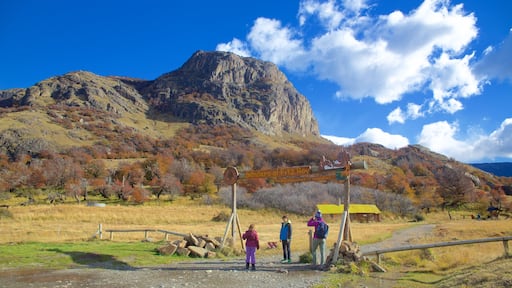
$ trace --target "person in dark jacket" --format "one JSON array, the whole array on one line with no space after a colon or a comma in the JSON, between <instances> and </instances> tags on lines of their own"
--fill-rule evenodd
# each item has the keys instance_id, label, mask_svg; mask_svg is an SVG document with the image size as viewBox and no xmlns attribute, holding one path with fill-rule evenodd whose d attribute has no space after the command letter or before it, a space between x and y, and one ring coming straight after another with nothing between
<instances>
[{"instance_id":1,"label":"person in dark jacket","mask_svg":"<svg viewBox=\"0 0 512 288\"><path fill-rule=\"evenodd\" d=\"M255 225L251 223L247 231L242 235L242 239L247 241L246 242L246 270L249 270L249 265L252 264L252 270L256 270L255 265L256 261L255 256L256 250L260 249L259 248L259 239L257 231L255 229Z\"/></svg>"},{"instance_id":2,"label":"person in dark jacket","mask_svg":"<svg viewBox=\"0 0 512 288\"><path fill-rule=\"evenodd\" d=\"M320 265L324 265L325 259L325 248L326 240L325 238L321 238L317 236L317 230L320 222L323 222L322 213L318 210L312 218L308 221L307 226L310 226L315 227L315 231L313 236L312 249L312 257L313 265L318 265L317 258L317 251L316 251L319 247L320 253Z\"/></svg>"},{"instance_id":3,"label":"person in dark jacket","mask_svg":"<svg viewBox=\"0 0 512 288\"><path fill-rule=\"evenodd\" d=\"M291 249L290 249L292 234L292 227L291 222L286 215L282 217L282 223L280 233L280 240L282 244L283 252L283 258L282 263L291 263Z\"/></svg>"}]
</instances>

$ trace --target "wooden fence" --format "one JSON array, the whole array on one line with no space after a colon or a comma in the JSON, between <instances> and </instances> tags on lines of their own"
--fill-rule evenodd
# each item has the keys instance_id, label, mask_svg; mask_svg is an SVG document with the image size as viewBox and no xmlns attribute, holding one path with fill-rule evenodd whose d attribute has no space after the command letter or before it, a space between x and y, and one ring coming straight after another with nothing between
<instances>
[{"instance_id":1,"label":"wooden fence","mask_svg":"<svg viewBox=\"0 0 512 288\"><path fill-rule=\"evenodd\" d=\"M378 250L364 252L362 256L376 256L377 260L377 263L380 263L380 257L382 254L396 252L412 250L424 249L444 247L451 246L462 245L483 243L492 242L497 242L502 241L504 249L504 257L510 257L509 250L508 241L512 240L512 236L508 236L506 237L496 237L479 239L467 240L454 241L426 244L411 245L399 247L382 249Z\"/></svg>"},{"instance_id":2,"label":"wooden fence","mask_svg":"<svg viewBox=\"0 0 512 288\"><path fill-rule=\"evenodd\" d=\"M144 234L144 239L147 240L150 238L148 237L150 232L156 232L163 233L164 235L164 239L168 241L168 235L173 235L183 237L187 236L189 234L187 234L171 231L160 229L147 228L141 229L107 229L103 231L102 224L99 224L98 230L96 234L98 234L100 239L103 239L103 233L108 231L109 235L109 239L113 241L114 235L114 233L122 233L143 232Z\"/></svg>"}]
</instances>

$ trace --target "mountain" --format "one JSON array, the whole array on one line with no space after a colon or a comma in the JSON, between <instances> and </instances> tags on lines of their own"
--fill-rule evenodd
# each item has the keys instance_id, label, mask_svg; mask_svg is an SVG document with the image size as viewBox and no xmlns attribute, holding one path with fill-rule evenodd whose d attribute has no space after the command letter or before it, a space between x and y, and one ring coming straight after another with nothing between
<instances>
[{"instance_id":1,"label":"mountain","mask_svg":"<svg viewBox=\"0 0 512 288\"><path fill-rule=\"evenodd\" d=\"M12 89L0 91L0 107L28 106L33 107L49 107L53 105L72 107L86 107L115 114L120 117L130 114L143 114L147 120L161 120L162 118L189 123L214 125L227 123L250 129L254 129L266 135L281 136L279 135L319 136L318 125L307 98L298 92L276 65L251 58L242 57L226 52L212 52L198 51L179 69L163 75L152 81L147 81L122 77L105 77L82 71L74 72L44 80L26 89Z\"/></svg>"},{"instance_id":2,"label":"mountain","mask_svg":"<svg viewBox=\"0 0 512 288\"><path fill-rule=\"evenodd\" d=\"M179 118L191 123L205 123L211 125L226 123L231 123L248 128L255 129L268 135L280 135L284 133L298 134L304 136L319 136L318 124L313 114L308 100L296 90L283 73L274 64L250 58L242 57L226 52L210 52L198 51L179 69L158 78L145 88L142 93L153 107L159 111L168 112Z\"/></svg>"},{"instance_id":3,"label":"mountain","mask_svg":"<svg viewBox=\"0 0 512 288\"><path fill-rule=\"evenodd\" d=\"M30 173L33 180L48 179L37 175L50 171L43 166L53 162L59 168L66 161L73 161L89 172L91 159L108 162L109 159L140 161L153 157L181 159L174 164L182 166L178 171L200 170L205 173L220 167L236 166L245 169L265 169L275 167L318 165L322 158L335 160L341 149L348 151L354 161L365 160L370 169L354 171L350 178L354 184L384 191L391 191L410 196L426 207L439 203L436 192L438 187L457 188L459 193L478 186L479 191L490 191L496 187L510 186L510 182L417 145L392 150L375 143L359 143L346 147L340 147L320 137L317 123L307 98L298 92L281 71L274 64L225 52L213 52L197 51L178 69L151 80L146 80L116 76L102 76L86 71L77 71L49 78L27 88L0 91L0 165L4 159L19 163L8 176L15 177L21 169L41 169ZM192 177L176 175L181 184L190 186ZM142 172L131 175L144 175L157 166L149 166ZM4 178L0 173L0 188ZM71 170L72 166L58 170ZM23 184L24 178L15 183Z\"/></svg>"},{"instance_id":4,"label":"mountain","mask_svg":"<svg viewBox=\"0 0 512 288\"><path fill-rule=\"evenodd\" d=\"M508 177L512 177L512 162L500 162L496 163L475 163L469 164L477 168L495 175L498 176Z\"/></svg>"}]
</instances>

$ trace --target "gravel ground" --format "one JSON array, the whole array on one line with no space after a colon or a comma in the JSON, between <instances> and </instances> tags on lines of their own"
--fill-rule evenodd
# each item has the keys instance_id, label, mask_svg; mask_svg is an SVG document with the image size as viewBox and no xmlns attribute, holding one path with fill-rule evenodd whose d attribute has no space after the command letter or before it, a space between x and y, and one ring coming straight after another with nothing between
<instances>
[{"instance_id":1,"label":"gravel ground","mask_svg":"<svg viewBox=\"0 0 512 288\"><path fill-rule=\"evenodd\" d=\"M6 288L31 287L156 287L164 288L179 287L288 287L309 287L320 282L324 274L321 270L315 270L311 265L298 263L282 264L267 258L259 261L256 271L245 271L245 265L243 261L201 261L181 263L174 263L167 266L125 270L121 270L90 268L83 268L60 270L28 270L6 271L0 272L1 286Z\"/></svg>"}]
</instances>

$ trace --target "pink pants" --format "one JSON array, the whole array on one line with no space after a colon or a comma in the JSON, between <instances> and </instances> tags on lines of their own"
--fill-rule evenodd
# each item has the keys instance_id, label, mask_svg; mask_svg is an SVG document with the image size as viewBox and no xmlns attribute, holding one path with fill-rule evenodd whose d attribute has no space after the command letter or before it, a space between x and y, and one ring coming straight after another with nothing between
<instances>
[{"instance_id":1,"label":"pink pants","mask_svg":"<svg viewBox=\"0 0 512 288\"><path fill-rule=\"evenodd\" d=\"M255 248L257 247L246 247L246 263L254 264L256 263L255 254L257 249Z\"/></svg>"}]
</instances>

